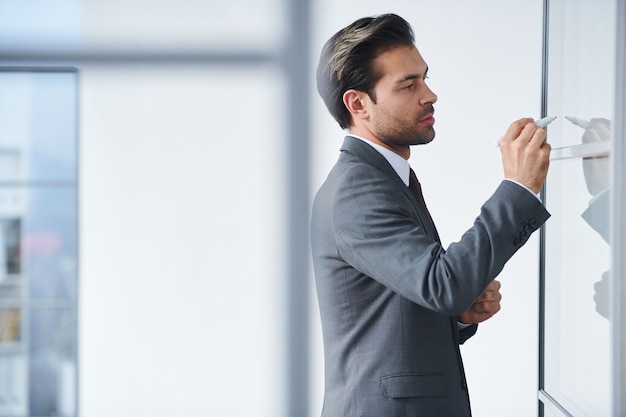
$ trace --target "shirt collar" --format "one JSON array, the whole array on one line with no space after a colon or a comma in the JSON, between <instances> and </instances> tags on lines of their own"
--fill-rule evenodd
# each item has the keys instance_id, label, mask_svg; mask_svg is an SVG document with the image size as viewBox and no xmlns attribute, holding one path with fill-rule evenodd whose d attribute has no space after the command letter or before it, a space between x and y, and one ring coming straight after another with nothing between
<instances>
[{"instance_id":1,"label":"shirt collar","mask_svg":"<svg viewBox=\"0 0 626 417\"><path fill-rule=\"evenodd\" d=\"M407 187L409 186L409 182L410 166L408 161L403 158L399 155L388 149L382 146L362 137L349 133L348 135L363 141L370 145L382 155L389 163L397 174Z\"/></svg>"}]
</instances>

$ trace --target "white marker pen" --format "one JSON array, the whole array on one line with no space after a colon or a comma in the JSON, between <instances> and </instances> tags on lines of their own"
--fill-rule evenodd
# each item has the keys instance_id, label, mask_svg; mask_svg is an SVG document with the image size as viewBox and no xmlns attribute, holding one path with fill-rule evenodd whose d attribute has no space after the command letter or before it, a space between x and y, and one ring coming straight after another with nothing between
<instances>
[{"instance_id":1,"label":"white marker pen","mask_svg":"<svg viewBox=\"0 0 626 417\"><path fill-rule=\"evenodd\" d=\"M536 126L540 128L544 128L552 122L557 118L557 116L554 116L550 117L546 117L541 119L534 122Z\"/></svg>"},{"instance_id":2,"label":"white marker pen","mask_svg":"<svg viewBox=\"0 0 626 417\"><path fill-rule=\"evenodd\" d=\"M546 117L538 120L534 122L535 125L540 128L544 128L552 122L558 117L556 116L549 116L551 117ZM499 146L500 142L501 142L502 138L501 138L497 140L496 145L497 146Z\"/></svg>"},{"instance_id":3,"label":"white marker pen","mask_svg":"<svg viewBox=\"0 0 626 417\"><path fill-rule=\"evenodd\" d=\"M565 116L565 118L575 125L580 127L584 129L586 129L591 126L591 122L577 117L571 116Z\"/></svg>"}]
</instances>

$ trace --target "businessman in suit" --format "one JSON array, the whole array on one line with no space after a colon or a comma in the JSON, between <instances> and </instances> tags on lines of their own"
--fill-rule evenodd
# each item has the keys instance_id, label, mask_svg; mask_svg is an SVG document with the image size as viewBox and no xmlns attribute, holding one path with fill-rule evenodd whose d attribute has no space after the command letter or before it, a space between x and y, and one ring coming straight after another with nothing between
<instances>
[{"instance_id":1,"label":"businessman in suit","mask_svg":"<svg viewBox=\"0 0 626 417\"><path fill-rule=\"evenodd\" d=\"M549 217L537 196L547 176L549 150L544 129L536 128L531 118L514 121L500 143L505 178L482 208L472 227L457 241L444 250L419 191L419 183L409 165L410 146L429 143L434 137L434 104L438 97L426 86L427 65L416 48L410 24L395 14L357 20L331 37L322 50L317 73L318 89L332 116L347 133L337 162L316 195L312 211L311 240L324 343L325 375L324 417L462 417L471 415L469 400L459 346L476 332L478 325L500 309L499 283L494 280L506 262Z\"/></svg>"}]
</instances>

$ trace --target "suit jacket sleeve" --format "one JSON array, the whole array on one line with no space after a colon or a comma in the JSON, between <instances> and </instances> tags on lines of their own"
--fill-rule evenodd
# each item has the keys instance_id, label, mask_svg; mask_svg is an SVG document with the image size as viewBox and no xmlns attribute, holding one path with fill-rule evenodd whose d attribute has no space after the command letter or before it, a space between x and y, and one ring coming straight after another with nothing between
<instances>
[{"instance_id":1,"label":"suit jacket sleeve","mask_svg":"<svg viewBox=\"0 0 626 417\"><path fill-rule=\"evenodd\" d=\"M477 332L478 325L477 324L473 324L464 328L459 331L459 344L462 344L471 337Z\"/></svg>"},{"instance_id":2,"label":"suit jacket sleeve","mask_svg":"<svg viewBox=\"0 0 626 417\"><path fill-rule=\"evenodd\" d=\"M428 309L451 316L457 316L464 312L502 270L506 262L527 240L530 235L550 216L538 199L520 186L509 181L503 181L492 196L483 206L473 225L460 239L445 250L441 244L424 233L406 187L391 186L386 172L372 173L371 165L353 164L341 174L341 183L333 189L331 222L339 254L348 264L408 299Z\"/></svg>"}]
</instances>

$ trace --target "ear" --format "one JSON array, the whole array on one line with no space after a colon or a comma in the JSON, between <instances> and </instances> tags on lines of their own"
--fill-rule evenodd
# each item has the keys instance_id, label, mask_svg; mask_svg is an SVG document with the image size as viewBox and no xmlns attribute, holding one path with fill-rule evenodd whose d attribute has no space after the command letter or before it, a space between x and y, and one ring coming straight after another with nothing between
<instances>
[{"instance_id":1,"label":"ear","mask_svg":"<svg viewBox=\"0 0 626 417\"><path fill-rule=\"evenodd\" d=\"M369 117L368 110L368 105L370 101L369 96L364 92L352 89L346 91L343 95L343 103L347 109L355 119L366 119Z\"/></svg>"}]
</instances>

